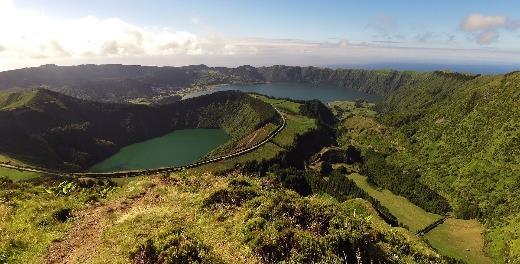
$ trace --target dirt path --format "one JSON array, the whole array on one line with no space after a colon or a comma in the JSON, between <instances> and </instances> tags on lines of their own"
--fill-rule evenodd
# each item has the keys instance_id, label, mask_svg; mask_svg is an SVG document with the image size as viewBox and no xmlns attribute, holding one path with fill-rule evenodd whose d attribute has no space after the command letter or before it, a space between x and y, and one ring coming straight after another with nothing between
<instances>
[{"instance_id":1,"label":"dirt path","mask_svg":"<svg viewBox=\"0 0 520 264\"><path fill-rule=\"evenodd\" d=\"M77 215L78 219L76 224L67 234L64 238L51 244L44 259L44 263L50 264L53 263L84 263L88 261L91 256L95 256L102 239L103 231L109 226L109 217L113 212L121 213L125 213L134 207L139 206L140 202L145 198L156 185L148 186L143 192L135 196L130 197L105 205L94 205L83 210Z\"/></svg>"}]
</instances>

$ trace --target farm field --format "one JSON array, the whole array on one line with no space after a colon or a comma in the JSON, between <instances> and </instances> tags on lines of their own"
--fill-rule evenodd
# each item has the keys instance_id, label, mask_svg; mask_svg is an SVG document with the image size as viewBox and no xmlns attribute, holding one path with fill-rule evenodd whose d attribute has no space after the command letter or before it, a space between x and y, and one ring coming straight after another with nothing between
<instances>
[{"instance_id":1,"label":"farm field","mask_svg":"<svg viewBox=\"0 0 520 264\"><path fill-rule=\"evenodd\" d=\"M430 213L415 205L403 197L394 194L387 190L379 190L372 186L367 182L366 177L358 174L350 174L348 177L354 181L357 185L378 201L385 207L397 218L399 222L408 227L409 230L414 233L424 228L442 217L439 215Z\"/></svg>"},{"instance_id":2,"label":"farm field","mask_svg":"<svg viewBox=\"0 0 520 264\"><path fill-rule=\"evenodd\" d=\"M469 263L481 264L488 263L493 263L484 253L482 250L484 247L484 242L482 233L483 229L482 225L476 220L466 220L449 218L443 223L428 233L425 237L429 243L441 253L445 255L464 260Z\"/></svg>"}]
</instances>

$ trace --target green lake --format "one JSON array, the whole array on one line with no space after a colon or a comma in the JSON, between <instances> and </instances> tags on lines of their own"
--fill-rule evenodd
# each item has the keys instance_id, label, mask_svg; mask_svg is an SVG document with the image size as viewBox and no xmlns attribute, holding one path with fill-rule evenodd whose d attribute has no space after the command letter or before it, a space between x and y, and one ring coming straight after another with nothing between
<instances>
[{"instance_id":1,"label":"green lake","mask_svg":"<svg viewBox=\"0 0 520 264\"><path fill-rule=\"evenodd\" d=\"M180 166L192 163L200 159L213 149L227 142L230 138L228 134L221 129L188 129L184 130L178 130L160 137L155 138L142 142L130 145L123 148L116 154L97 164L90 168L90 172L109 172L125 170L144 169L148 169L171 166Z\"/></svg>"}]
</instances>

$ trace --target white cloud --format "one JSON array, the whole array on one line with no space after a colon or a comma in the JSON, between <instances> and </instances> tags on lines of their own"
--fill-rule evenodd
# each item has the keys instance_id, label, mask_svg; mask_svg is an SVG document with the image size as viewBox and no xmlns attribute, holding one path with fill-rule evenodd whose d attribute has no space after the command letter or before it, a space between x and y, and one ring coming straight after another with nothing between
<instances>
[{"instance_id":1,"label":"white cloud","mask_svg":"<svg viewBox=\"0 0 520 264\"><path fill-rule=\"evenodd\" d=\"M17 9L11 0L0 0L0 42L7 55L3 54L3 60L8 56L13 60L28 59L61 58L108 57L150 55L168 55L184 53L189 54L200 54L204 53L205 40L191 33L166 29L152 29L140 27L115 18L102 19L92 16L69 20L57 20L40 13Z\"/></svg>"},{"instance_id":2,"label":"white cloud","mask_svg":"<svg viewBox=\"0 0 520 264\"><path fill-rule=\"evenodd\" d=\"M53 18L43 13L19 9L9 0L0 0L0 70L4 70L50 63L65 65L88 63L113 63L159 65L173 65L200 64L234 66L241 64L262 65L282 64L297 65L364 63L387 61L434 61L463 63L477 58L482 61L516 62L520 60L520 52L506 52L437 48L415 48L397 41L405 37L399 35L396 20L381 13L376 19L378 24L373 28L388 42L373 43L356 43L343 39L332 41L312 41L293 39L237 38L221 37L212 30L197 34L165 28L147 28L124 21L118 18L102 18L91 16L66 20ZM493 42L499 36L488 33L481 36L481 42ZM192 21L205 28L204 21L195 17ZM508 23L509 28L513 28L514 24Z\"/></svg>"},{"instance_id":3,"label":"white cloud","mask_svg":"<svg viewBox=\"0 0 520 264\"><path fill-rule=\"evenodd\" d=\"M476 42L480 44L490 44L499 40L499 30L502 29L512 30L513 31L520 28L520 21L516 21L509 18L505 16L486 16L481 14L475 13L477 14L472 14L467 17L462 21L461 26L462 30L466 32L473 32L475 37Z\"/></svg>"},{"instance_id":4,"label":"white cloud","mask_svg":"<svg viewBox=\"0 0 520 264\"><path fill-rule=\"evenodd\" d=\"M200 23L201 22L199 17L197 16L195 16L191 18L191 22L195 25L199 25Z\"/></svg>"},{"instance_id":5,"label":"white cloud","mask_svg":"<svg viewBox=\"0 0 520 264\"><path fill-rule=\"evenodd\" d=\"M471 32L483 30L497 29L497 28L505 26L508 22L508 18L505 16L486 16L479 14L470 14L462 23L462 28L464 31Z\"/></svg>"}]
</instances>

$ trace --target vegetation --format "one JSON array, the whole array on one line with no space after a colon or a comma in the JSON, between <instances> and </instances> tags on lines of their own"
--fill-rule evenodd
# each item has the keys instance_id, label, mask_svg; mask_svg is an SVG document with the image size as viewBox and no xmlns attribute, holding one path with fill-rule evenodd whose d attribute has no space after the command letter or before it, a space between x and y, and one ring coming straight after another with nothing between
<instances>
[{"instance_id":1,"label":"vegetation","mask_svg":"<svg viewBox=\"0 0 520 264\"><path fill-rule=\"evenodd\" d=\"M232 137L231 142L221 152L229 151L241 138L270 123L279 123L278 115L270 105L244 94L236 92L223 92L182 101L167 105L153 106L99 103L80 100L46 90L35 90L28 92L9 94L8 98L15 98L0 102L0 147L3 154L29 164L38 165L49 168L56 168L76 170L87 168L113 154L126 145L162 135L177 129L196 128L222 128Z\"/></svg>"},{"instance_id":2,"label":"vegetation","mask_svg":"<svg viewBox=\"0 0 520 264\"><path fill-rule=\"evenodd\" d=\"M308 262L337 263L358 261L381 263L457 263L457 258L471 263L515 263L520 261L520 180L517 176L520 171L520 73L492 76L482 76L445 72L419 73L384 71L342 70L278 66L257 68L245 67L234 69L191 66L175 77L184 85L240 81L291 81L331 83L388 96L377 106L363 102L331 103L331 111L318 101L305 102L226 92L160 106L105 104L83 101L45 90L0 94L0 159L71 169L83 168L95 160L114 152L123 145L183 128L224 128L234 139L215 153L223 153L270 132L280 123L273 105L284 114L288 126L270 142L255 151L234 159L171 175L134 179L119 187L99 183L91 184L40 177L28 182L2 179L0 191L0 238L0 262L98 262L108 259L117 263L137 263L191 261L206 263L295 263ZM342 164L319 163L317 172L308 169L309 158L326 146L336 145L356 157ZM454 217L473 220L449 219L426 235L424 240L414 237L407 229L390 227L400 225L416 232L450 211ZM149 69L154 83L166 84L175 68ZM0 75L24 76L35 69ZM70 85L71 81L51 78L50 82ZM11 179L20 180L32 177L12 174ZM446 256L439 255L425 241ZM32 84L42 82L21 78ZM18 82L4 82L16 86Z\"/></svg>"},{"instance_id":3,"label":"vegetation","mask_svg":"<svg viewBox=\"0 0 520 264\"><path fill-rule=\"evenodd\" d=\"M158 177L138 178L125 185L115 188L104 198L98 195L104 186L82 187L66 196L47 195L40 184L8 182L9 187L0 190L3 199L0 227L3 239L0 245L0 256L8 263L37 263L43 260L94 263L108 259L115 263L170 263L187 262L212 263L270 263L274 261L298 262L315 261L339 263L356 261L358 256L364 261L406 263L447 263L448 259L441 257L426 244L412 238L404 231L391 228L380 219L368 203L358 199L347 199L343 203L323 195L304 197L280 187L269 178L254 178L232 175L222 178L206 173L197 175L190 171ZM69 212L72 216L63 221L54 220L54 212ZM236 194L224 199L215 199L222 190L227 190ZM229 197L244 197L239 204ZM73 229L87 224L89 228ZM80 240L84 235L88 235L90 239ZM254 196L246 195L249 191L254 192Z\"/></svg>"},{"instance_id":4,"label":"vegetation","mask_svg":"<svg viewBox=\"0 0 520 264\"><path fill-rule=\"evenodd\" d=\"M14 182L4 178L0 178L0 237L0 263L37 263L45 253L49 244L63 236L72 226L70 211L74 212L91 204L102 198L102 194L107 186L97 186L69 191L64 195L57 195L45 191L50 188L58 188L59 182L46 181L42 184L23 182Z\"/></svg>"},{"instance_id":5,"label":"vegetation","mask_svg":"<svg viewBox=\"0 0 520 264\"><path fill-rule=\"evenodd\" d=\"M520 228L517 220L520 215L520 204L518 200L520 180L517 176L520 171L520 129L520 106L518 102L520 95L520 73L492 76L477 76L440 72L429 73L425 80L403 88L387 98L381 107L382 114L381 121L407 136L410 142L408 147L387 157L387 161L408 171L420 171L421 181L436 190L450 201L457 216L464 218L478 218L486 227L486 252L498 262L520 262L519 232Z\"/></svg>"},{"instance_id":6,"label":"vegetation","mask_svg":"<svg viewBox=\"0 0 520 264\"><path fill-rule=\"evenodd\" d=\"M130 257L134 263L159 263L163 264L186 263L209 263L207 264L221 263L222 261L215 256L210 247L198 240L188 236L180 229L174 229L174 230L160 234L157 241L148 240L134 251L130 253Z\"/></svg>"},{"instance_id":7,"label":"vegetation","mask_svg":"<svg viewBox=\"0 0 520 264\"><path fill-rule=\"evenodd\" d=\"M428 242L442 254L466 261L468 263L494 263L491 259L485 255L483 251L484 245L484 240L482 234L482 226L477 220L466 220L450 218L430 232L425 237Z\"/></svg>"},{"instance_id":8,"label":"vegetation","mask_svg":"<svg viewBox=\"0 0 520 264\"><path fill-rule=\"evenodd\" d=\"M400 224L408 228L411 232L415 233L441 218L442 216L430 213L419 207L403 197L396 195L389 191L384 189L378 189L367 182L367 178L358 174L351 174L347 177L356 183L356 185L380 203L382 207L387 208L390 213L395 216L395 217Z\"/></svg>"},{"instance_id":9,"label":"vegetation","mask_svg":"<svg viewBox=\"0 0 520 264\"><path fill-rule=\"evenodd\" d=\"M340 69L333 69L310 67L276 66L255 68L247 65L235 68L215 67L210 67L203 65L197 65L178 67L162 67L112 64L110 65L90 65L68 66L45 65L40 67L25 68L0 73L0 90L16 90L40 88L45 88L82 99L107 102L153 102L161 104L166 101L176 100L185 88L198 88L221 84L242 83L292 82L327 83L380 95L386 95L406 84L411 83L422 75L418 73L407 72Z\"/></svg>"},{"instance_id":10,"label":"vegetation","mask_svg":"<svg viewBox=\"0 0 520 264\"><path fill-rule=\"evenodd\" d=\"M367 151L364 156L364 163L361 172L368 177L367 182L376 186L387 189L394 193L401 195L407 198L413 203L430 212L442 215L451 211L451 207L446 199L418 180L421 176L414 171L405 171L393 165L387 163L384 156L378 153L371 151Z\"/></svg>"},{"instance_id":11,"label":"vegetation","mask_svg":"<svg viewBox=\"0 0 520 264\"><path fill-rule=\"evenodd\" d=\"M422 74L410 72L404 72L385 70L371 70L349 69L334 69L311 67L288 66L279 65L275 66L258 68L258 71L264 76L267 81L276 82L297 82L326 83L333 84L341 87L345 87L373 94L382 95L386 95L409 83L413 83L415 79L421 78Z\"/></svg>"},{"instance_id":12,"label":"vegetation","mask_svg":"<svg viewBox=\"0 0 520 264\"><path fill-rule=\"evenodd\" d=\"M345 147L355 146L361 149L365 157L372 155L378 156L380 161L375 164L364 164L361 171L368 170L372 167L378 167L390 164L395 167L377 171L388 171L396 170L396 166L401 167L390 176L397 175L406 175L407 168L398 163L394 163L394 158L406 155L412 144L401 131L392 126L381 124L377 119L378 115L367 114L366 105L358 105L353 109L347 103L348 112L341 109L333 110L341 120L338 127L339 132L338 141ZM425 237L436 249L443 254L472 263L491 263L490 259L484 256L483 250L484 246L483 242L482 227L473 220L449 219L446 223L439 226L429 233ZM374 184L369 184L366 177L356 174L352 174L348 177L355 181L357 185L378 201L392 213L402 225L415 232L429 225L442 216L427 212L408 200ZM426 184L420 180L410 183L421 185ZM453 223L458 223L456 228L452 227L445 229ZM449 234L440 230L451 230ZM339 103L336 105L345 106ZM465 249L463 245L468 245Z\"/></svg>"},{"instance_id":13,"label":"vegetation","mask_svg":"<svg viewBox=\"0 0 520 264\"><path fill-rule=\"evenodd\" d=\"M40 177L41 175L37 173L21 171L16 170L2 167L0 167L0 177L3 177L9 179L13 181L19 181L28 180Z\"/></svg>"},{"instance_id":14,"label":"vegetation","mask_svg":"<svg viewBox=\"0 0 520 264\"><path fill-rule=\"evenodd\" d=\"M253 152L240 156L235 159L223 161L199 168L200 171L211 170L218 170L226 172L233 170L238 166L246 164L255 168L258 166L263 166L264 170L274 163L282 163L286 166L302 166L305 159L318 149L330 143L331 139L330 130L318 130L320 121L314 118L304 115L299 111L304 102L285 99L270 98L262 95L251 95L254 97L272 105L282 112L286 120L287 124L283 131L276 136L269 142ZM304 145L308 142L312 142L314 146Z\"/></svg>"}]
</instances>

